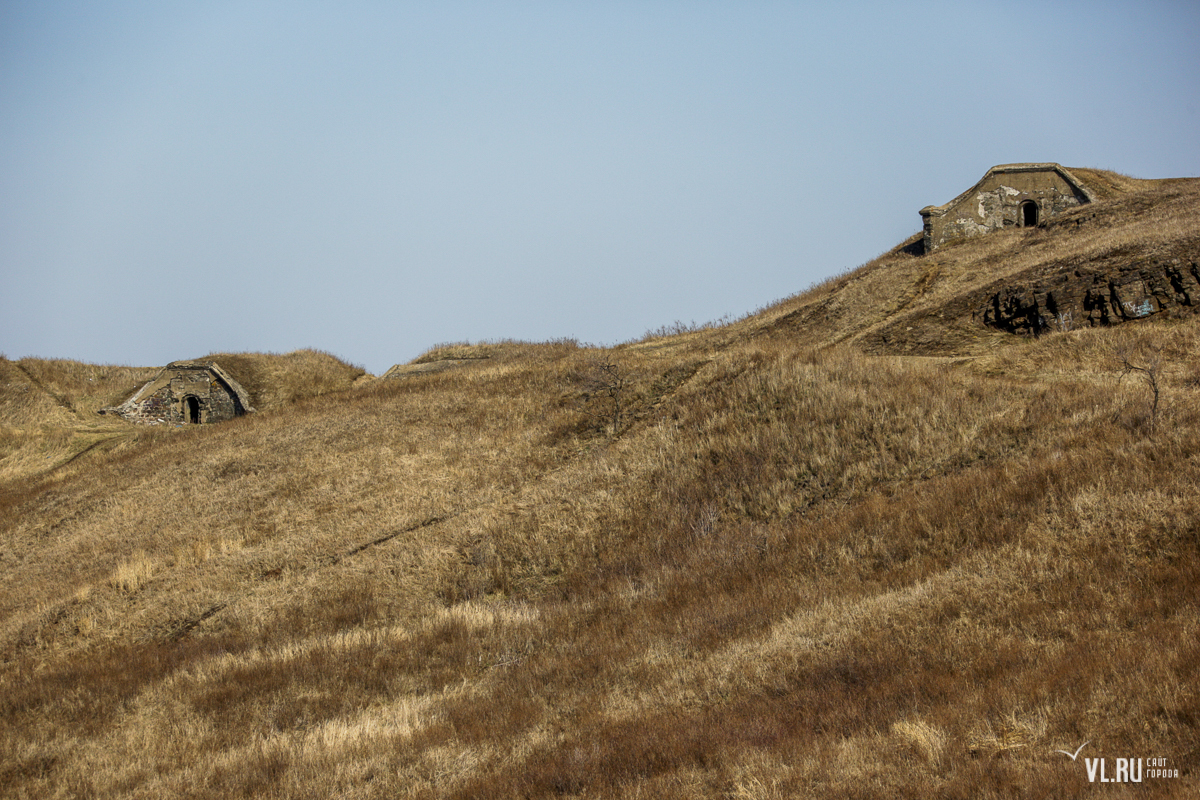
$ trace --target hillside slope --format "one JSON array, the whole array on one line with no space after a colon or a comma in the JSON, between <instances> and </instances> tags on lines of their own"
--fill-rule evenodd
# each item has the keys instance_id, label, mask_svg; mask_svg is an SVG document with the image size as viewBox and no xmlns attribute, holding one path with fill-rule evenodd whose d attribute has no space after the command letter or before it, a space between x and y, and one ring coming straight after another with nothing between
<instances>
[{"instance_id":1,"label":"hillside slope","mask_svg":"<svg viewBox=\"0 0 1200 800\"><path fill-rule=\"evenodd\" d=\"M817 346L833 342L851 342L867 352L950 356L983 353L1007 340L1002 332L1039 333L1111 324L1161 314L1190 313L1200 302L1200 179L1137 180L1104 171L1074 169L1105 199L1066 212L1040 228L1012 228L924 255L912 255L919 244L918 235L872 262L744 322Z\"/></svg>"},{"instance_id":2,"label":"hillside slope","mask_svg":"<svg viewBox=\"0 0 1200 800\"><path fill-rule=\"evenodd\" d=\"M1200 260L1195 182L1133 186L1046 230L1002 233L918 257L900 247L868 265L729 325L652 338L602 351L567 342L442 347L418 361L455 360L455 367L347 387L219 425L149 433L55 471L0 482L0 787L8 796L197 797L1064 797L1090 792L1084 757L1158 758L1179 777L1145 779L1138 794L1187 797L1200 791L1200 499L1200 319L1182 302L1126 324L1016 335L984 323L988 296L1062 265ZM1088 742L1078 761L1059 755Z\"/></svg>"},{"instance_id":3,"label":"hillside slope","mask_svg":"<svg viewBox=\"0 0 1200 800\"><path fill-rule=\"evenodd\" d=\"M25 358L12 362L0 354L0 483L33 480L69 469L78 469L100 453L113 453L156 436L156 432L101 411L123 402L157 374L160 368L86 364L64 359ZM285 354L261 353L214 354L204 357L228 367L262 410L276 410L296 402L347 389L365 376L365 371L325 352L301 350Z\"/></svg>"}]
</instances>

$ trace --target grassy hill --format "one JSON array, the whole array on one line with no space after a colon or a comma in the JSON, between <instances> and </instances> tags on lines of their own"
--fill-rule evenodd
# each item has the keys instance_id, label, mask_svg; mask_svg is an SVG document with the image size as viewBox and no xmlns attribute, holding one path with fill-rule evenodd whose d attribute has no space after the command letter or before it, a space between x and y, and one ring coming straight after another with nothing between
<instances>
[{"instance_id":1,"label":"grassy hill","mask_svg":"<svg viewBox=\"0 0 1200 800\"><path fill-rule=\"evenodd\" d=\"M1200 181L1141 182L1110 175L1105 198L1042 229L1002 232L919 256L909 242L854 271L735 322L595 350L570 341L439 346L394 378L362 382L354 368L326 364L328 379L310 377L311 360L267 366L214 355L251 393L260 412L222 425L104 431L113 442L61 460L98 408L144 379L138 370L1 361L5 428L0 480L0 786L5 796L186 797L1023 797L1132 796L1125 786L1090 786L1084 758L1161 758L1179 778L1144 780L1138 795L1192 797L1200 788L1200 366L1200 320L1184 302L1129 323L1016 336L983 324L985 300L1004 287L1108 264L1200 264ZM259 405L270 381L319 391L281 388ZM53 469L33 462L37 447L52 453Z\"/></svg>"},{"instance_id":2,"label":"grassy hill","mask_svg":"<svg viewBox=\"0 0 1200 800\"><path fill-rule=\"evenodd\" d=\"M94 365L63 359L24 358L14 362L0 355L0 483L24 482L79 467L76 460L103 452L114 452L156 436L155 430L136 426L113 415L101 415L101 410L120 404L156 375L159 368ZM258 409L273 410L307 399L350 388L366 372L329 354L307 349L285 354L242 353L205 355L233 372Z\"/></svg>"}]
</instances>

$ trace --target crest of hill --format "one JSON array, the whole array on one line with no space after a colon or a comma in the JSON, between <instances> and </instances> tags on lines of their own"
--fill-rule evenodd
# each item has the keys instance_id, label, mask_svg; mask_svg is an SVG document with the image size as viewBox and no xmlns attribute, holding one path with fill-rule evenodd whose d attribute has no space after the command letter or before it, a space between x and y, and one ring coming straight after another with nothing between
<instances>
[{"instance_id":1,"label":"crest of hill","mask_svg":"<svg viewBox=\"0 0 1200 800\"><path fill-rule=\"evenodd\" d=\"M547 355L557 357L580 348L580 343L572 338L561 338L545 342L535 342L512 339L485 340L473 344L467 341L436 344L409 363L422 364L448 360L459 360L540 358Z\"/></svg>"},{"instance_id":2,"label":"crest of hill","mask_svg":"<svg viewBox=\"0 0 1200 800\"><path fill-rule=\"evenodd\" d=\"M735 324L743 336L789 336L814 346L851 342L869 352L917 355L960 356L980 354L1007 342L1009 334L986 324L987 310L997 294L1075 271L1087 277L1162 270L1173 264L1194 269L1200 252L1200 178L1144 180L1096 169L1071 169L1091 189L1098 200L1068 211L1037 228L1010 228L950 244L928 254L920 253L921 235L916 234L867 264L838 276ZM1188 298L1184 305L1200 302L1200 297Z\"/></svg>"},{"instance_id":3,"label":"crest of hill","mask_svg":"<svg viewBox=\"0 0 1200 800\"><path fill-rule=\"evenodd\" d=\"M18 363L0 357L0 417L6 426L25 426L53 421L65 421L73 418L73 413L66 408L47 391L33 381L28 373Z\"/></svg>"},{"instance_id":4,"label":"crest of hill","mask_svg":"<svg viewBox=\"0 0 1200 800\"><path fill-rule=\"evenodd\" d=\"M0 418L7 424L21 426L91 422L99 409L120 401L155 374L155 368L91 364L65 359L22 358L14 362L0 355Z\"/></svg>"},{"instance_id":5,"label":"crest of hill","mask_svg":"<svg viewBox=\"0 0 1200 800\"><path fill-rule=\"evenodd\" d=\"M435 345L408 363L396 364L385 372L380 378L389 379L433 374L475 365L507 363L517 361L544 361L548 359L556 359L579 349L579 343L573 339L566 338L541 343L510 339L504 339L471 343L466 341L442 343Z\"/></svg>"},{"instance_id":6,"label":"crest of hill","mask_svg":"<svg viewBox=\"0 0 1200 800\"><path fill-rule=\"evenodd\" d=\"M363 368L348 363L329 353L313 349L302 349L284 354L268 353L212 353L198 360L215 362L236 379L249 395L256 409L260 411L281 407L299 401L349 389L361 378L367 374Z\"/></svg>"}]
</instances>

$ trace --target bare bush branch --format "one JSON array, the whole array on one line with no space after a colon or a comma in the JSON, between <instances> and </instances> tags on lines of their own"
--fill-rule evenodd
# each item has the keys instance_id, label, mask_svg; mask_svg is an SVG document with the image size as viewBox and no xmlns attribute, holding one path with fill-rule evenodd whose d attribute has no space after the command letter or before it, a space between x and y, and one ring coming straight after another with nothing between
<instances>
[{"instance_id":1,"label":"bare bush branch","mask_svg":"<svg viewBox=\"0 0 1200 800\"><path fill-rule=\"evenodd\" d=\"M1151 403L1149 413L1149 428L1152 433L1157 427L1158 414L1162 391L1162 357L1160 352L1138 353L1131 346L1122 346L1115 351L1115 356L1121 369L1119 380L1123 380L1126 376L1136 375L1141 378L1151 393Z\"/></svg>"},{"instance_id":2,"label":"bare bush branch","mask_svg":"<svg viewBox=\"0 0 1200 800\"><path fill-rule=\"evenodd\" d=\"M619 433L623 416L626 412L628 388L630 373L607 354L603 354L589 362L579 375L583 388L580 409L584 414L600 422L611 430L611 436Z\"/></svg>"}]
</instances>

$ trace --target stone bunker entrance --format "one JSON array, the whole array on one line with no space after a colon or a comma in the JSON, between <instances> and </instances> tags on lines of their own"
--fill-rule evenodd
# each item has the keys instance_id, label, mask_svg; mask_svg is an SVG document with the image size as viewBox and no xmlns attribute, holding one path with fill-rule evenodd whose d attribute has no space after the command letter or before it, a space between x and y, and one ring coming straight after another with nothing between
<instances>
[{"instance_id":1,"label":"stone bunker entrance","mask_svg":"<svg viewBox=\"0 0 1200 800\"><path fill-rule=\"evenodd\" d=\"M207 424L232 419L254 411L249 402L250 398L242 387L213 360L172 361L120 406L102 409L100 413L115 413L128 421L146 424Z\"/></svg>"},{"instance_id":2,"label":"stone bunker entrance","mask_svg":"<svg viewBox=\"0 0 1200 800\"><path fill-rule=\"evenodd\" d=\"M201 415L199 399L195 396L190 395L184 398L184 415L188 422L192 424L197 424L201 423Z\"/></svg>"},{"instance_id":3,"label":"stone bunker entrance","mask_svg":"<svg viewBox=\"0 0 1200 800\"><path fill-rule=\"evenodd\" d=\"M1037 227L1039 219L1039 210L1035 201L1027 200L1021 203L1020 210L1021 218L1023 227Z\"/></svg>"},{"instance_id":4,"label":"stone bunker entrance","mask_svg":"<svg viewBox=\"0 0 1200 800\"><path fill-rule=\"evenodd\" d=\"M991 168L978 183L945 205L924 207L920 212L923 222L923 253L929 253L946 243L1011 227L1039 227L1046 221L1075 207L1096 200L1092 193L1061 165L1047 162L1000 165Z\"/></svg>"}]
</instances>

